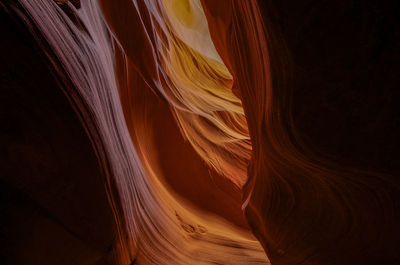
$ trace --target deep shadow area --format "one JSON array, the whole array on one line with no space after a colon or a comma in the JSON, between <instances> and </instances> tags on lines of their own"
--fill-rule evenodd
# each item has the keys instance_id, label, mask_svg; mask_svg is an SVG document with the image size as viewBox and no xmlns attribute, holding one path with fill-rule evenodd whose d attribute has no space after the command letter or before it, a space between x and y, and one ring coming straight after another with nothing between
<instances>
[{"instance_id":1,"label":"deep shadow area","mask_svg":"<svg viewBox=\"0 0 400 265\"><path fill-rule=\"evenodd\" d=\"M268 1L259 1L264 15L267 19L267 26L272 28L281 45L281 51L275 51L286 55L288 64L284 68L288 84L293 90L293 111L295 123L307 145L311 145L315 151L322 153L342 164L396 175L400 174L400 142L398 138L400 131L399 105L400 93L400 36L398 15L400 11L399 1L305 1Z\"/></svg>"},{"instance_id":2,"label":"deep shadow area","mask_svg":"<svg viewBox=\"0 0 400 265\"><path fill-rule=\"evenodd\" d=\"M0 203L1 219L0 234L1 264L98 264L108 264L110 252L115 239L114 220L108 203L104 185L104 178L89 140L81 124L61 88L43 51L37 46L36 42L13 13L7 13L0 4L0 24L2 35L0 42L0 49L1 125L1 140L2 152L1 163L2 173L0 179Z\"/></svg>"}]
</instances>

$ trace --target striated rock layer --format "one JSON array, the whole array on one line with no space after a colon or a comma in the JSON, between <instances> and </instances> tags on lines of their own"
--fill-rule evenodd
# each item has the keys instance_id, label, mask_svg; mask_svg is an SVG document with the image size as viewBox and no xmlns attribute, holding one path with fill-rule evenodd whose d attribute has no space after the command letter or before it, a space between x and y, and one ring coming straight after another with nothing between
<instances>
[{"instance_id":1,"label":"striated rock layer","mask_svg":"<svg viewBox=\"0 0 400 265\"><path fill-rule=\"evenodd\" d=\"M256 0L98 0L79 1L17 0L1 6L16 13L30 31L52 64L64 92L87 134L105 180L105 186L114 221L116 239L110 250L113 263L120 264L327 264L395 264L399 261L399 183L395 176L340 163L315 152L304 143L293 117L289 54L278 28L273 26L271 12L262 11ZM267 2L262 4L267 9L274 6Z\"/></svg>"}]
</instances>

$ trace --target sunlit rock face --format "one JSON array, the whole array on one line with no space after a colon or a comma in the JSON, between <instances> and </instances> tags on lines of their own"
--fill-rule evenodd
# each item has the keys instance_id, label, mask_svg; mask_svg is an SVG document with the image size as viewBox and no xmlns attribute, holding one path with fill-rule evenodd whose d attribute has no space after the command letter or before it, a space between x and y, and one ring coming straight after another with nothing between
<instances>
[{"instance_id":1,"label":"sunlit rock face","mask_svg":"<svg viewBox=\"0 0 400 265\"><path fill-rule=\"evenodd\" d=\"M115 241L109 249L110 257L107 262L117 264L353 264L394 264L399 260L398 193L400 184L394 176L338 163L312 151L301 138L293 118L291 91L289 83L289 57L278 27L274 28L256 0L94 0L80 1L19 0L6 7L18 14L47 56L62 84L62 88L84 129L98 161L99 170L104 176L108 202L114 218Z\"/></svg>"}]
</instances>

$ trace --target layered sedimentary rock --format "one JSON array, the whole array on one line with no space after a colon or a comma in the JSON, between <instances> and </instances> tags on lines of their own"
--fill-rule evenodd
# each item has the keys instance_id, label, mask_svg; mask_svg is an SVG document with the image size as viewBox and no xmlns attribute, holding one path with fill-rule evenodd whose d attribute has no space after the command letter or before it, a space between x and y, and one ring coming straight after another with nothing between
<instances>
[{"instance_id":1,"label":"layered sedimentary rock","mask_svg":"<svg viewBox=\"0 0 400 265\"><path fill-rule=\"evenodd\" d=\"M288 83L288 58L279 34L262 11L257 1L213 0L124 0L76 1L20 0L5 7L18 13L46 54L62 84L62 88L84 127L106 181L105 186L114 218L116 240L111 249L114 263L120 264L269 264L394 264L398 259L398 180L392 175L342 165L310 150L299 136L291 108L292 92Z\"/></svg>"}]
</instances>

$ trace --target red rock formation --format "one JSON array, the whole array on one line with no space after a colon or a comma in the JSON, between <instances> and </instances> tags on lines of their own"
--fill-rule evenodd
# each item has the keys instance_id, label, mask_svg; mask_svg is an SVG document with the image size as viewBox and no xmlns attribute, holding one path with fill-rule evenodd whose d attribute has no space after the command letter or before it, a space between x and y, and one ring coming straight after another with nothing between
<instances>
[{"instance_id":1,"label":"red rock formation","mask_svg":"<svg viewBox=\"0 0 400 265\"><path fill-rule=\"evenodd\" d=\"M279 82L279 69L272 74L271 54L277 49L274 38L268 24L262 18L256 1L222 1L216 2L203 0L213 39L216 46L234 77L234 86L239 90L245 111L253 148L253 152L248 171L249 178L245 186L244 206L247 218L254 232L262 243L270 259L273 264L380 264L394 264L398 259L395 234L398 235L398 209L395 202L399 186L395 178L381 174L343 167L315 155L298 139L293 123L290 102L290 91Z\"/></svg>"},{"instance_id":2,"label":"red rock formation","mask_svg":"<svg viewBox=\"0 0 400 265\"><path fill-rule=\"evenodd\" d=\"M74 130L87 133L87 138L77 134L73 139L82 144L82 152L90 161L82 161L83 174L76 159L71 160L72 169L65 165L58 171L66 174L58 177L48 172L38 179L39 183L52 183L53 188L68 186L71 182L82 188L66 192L65 200L54 200L59 207L51 204L51 196L64 193L59 191L45 196L24 170L11 167L7 172L21 172L25 185L23 191L59 219L64 228L71 231L86 242L73 249L77 264L94 264L112 262L119 264L233 264L330 264L395 264L399 262L399 183L392 171L386 174L327 158L307 145L298 126L305 118L297 120L292 107L294 86L291 82L290 56L285 41L290 42L290 34L285 35L276 18L284 12L272 14L273 3L253 0L130 0L72 1L21 0L0 6L23 21L46 56L62 89L82 126L78 126L66 117L73 115L70 108L59 108L67 115L62 119L68 125L59 130L41 130L49 136L43 142L56 146L56 155L67 161L79 150L62 145L67 141L61 131ZM81 242L67 235L51 222L48 234L42 223L40 230L46 235L39 245L60 236L60 242ZM21 151L21 163L44 170L37 159L28 160L29 151ZM33 154L44 154L46 163L58 165L49 155L50 151L44 149ZM48 124L60 125L55 116L42 114L41 118L49 116ZM6 184L19 188L22 184L8 176ZM90 220L82 226L73 218L75 214ZM86 202L65 210L69 201L75 204L78 197ZM67 181L70 171L78 172L79 179ZM19 163L13 154L10 164L14 166ZM35 126L25 123L27 130L36 130ZM54 253L65 253L54 244ZM14 101L22 98L8 91ZM38 104L38 108L49 111L50 107ZM35 250L31 247L26 257L31 257ZM51 255L47 260L62 263ZM34 99L25 101L31 109ZM98 168L94 166L93 154L97 158ZM308 108L300 104L295 111ZM104 222L94 222L96 218L105 218ZM28 134L30 142L37 139ZM110 205L105 206L106 194ZM86 245L97 249L85 250ZM99 238L97 246L92 238ZM60 144L55 138L60 133ZM67 258L64 262L75 262Z\"/></svg>"}]
</instances>

